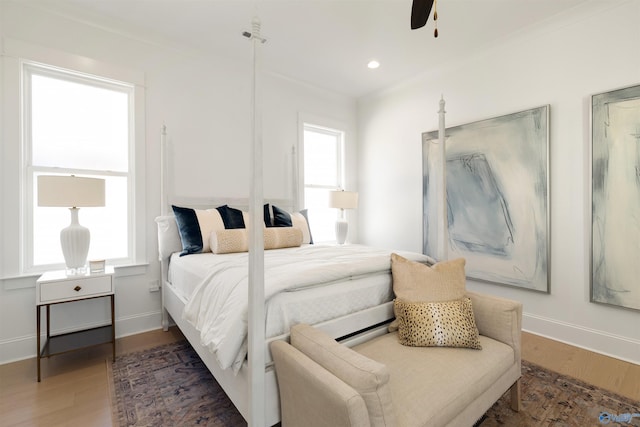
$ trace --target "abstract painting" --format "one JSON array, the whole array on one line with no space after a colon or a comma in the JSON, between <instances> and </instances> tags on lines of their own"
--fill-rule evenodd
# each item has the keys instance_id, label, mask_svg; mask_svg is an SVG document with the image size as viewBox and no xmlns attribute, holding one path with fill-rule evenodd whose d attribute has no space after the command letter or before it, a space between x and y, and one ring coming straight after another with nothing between
<instances>
[{"instance_id":1,"label":"abstract painting","mask_svg":"<svg viewBox=\"0 0 640 427\"><path fill-rule=\"evenodd\" d=\"M467 278L549 293L549 253L548 176L549 106L537 108L446 129L446 186L448 241L448 255L449 259L465 257ZM438 219L432 213L436 207L429 197L437 168L433 167L434 146L438 140L438 131L422 134L423 157L424 253L434 256L435 252L429 236L430 224Z\"/></svg>"},{"instance_id":2,"label":"abstract painting","mask_svg":"<svg viewBox=\"0 0 640 427\"><path fill-rule=\"evenodd\" d=\"M592 215L591 248L591 301L633 309L640 310L640 103L640 85L592 96L591 186Z\"/></svg>"}]
</instances>

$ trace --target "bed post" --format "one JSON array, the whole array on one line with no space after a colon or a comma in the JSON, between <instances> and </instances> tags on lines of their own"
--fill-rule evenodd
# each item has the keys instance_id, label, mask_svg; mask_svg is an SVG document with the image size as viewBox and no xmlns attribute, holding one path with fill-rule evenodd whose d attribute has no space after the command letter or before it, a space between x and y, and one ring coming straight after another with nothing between
<instances>
[{"instance_id":1,"label":"bed post","mask_svg":"<svg viewBox=\"0 0 640 427\"><path fill-rule=\"evenodd\" d=\"M298 155L295 144L291 150L292 164L291 162L292 194L292 206L294 211L298 211L302 208L300 205L299 182L298 159Z\"/></svg>"},{"instance_id":2,"label":"bed post","mask_svg":"<svg viewBox=\"0 0 640 427\"><path fill-rule=\"evenodd\" d=\"M161 215L168 215L167 184L167 154L166 125L163 124L161 129L160 148L160 170L161 174L160 181L160 185ZM165 307L165 296L166 284L168 280L168 259L160 259L161 267L161 279L160 283L161 291L161 323L163 331L168 331L169 325L169 317L167 309Z\"/></svg>"},{"instance_id":3,"label":"bed post","mask_svg":"<svg viewBox=\"0 0 640 427\"><path fill-rule=\"evenodd\" d=\"M442 96L439 105L439 120L438 143L438 160L439 166L437 172L438 204L438 261L442 261L448 259L448 219L446 189L446 158L445 135L445 102Z\"/></svg>"},{"instance_id":4,"label":"bed post","mask_svg":"<svg viewBox=\"0 0 640 427\"><path fill-rule=\"evenodd\" d=\"M249 427L264 427L266 415L265 362L265 324L264 291L264 241L263 226L264 222L263 207L263 169L260 82L260 46L265 40L260 37L260 21L256 16L252 21L252 30L251 37L253 49L252 110L251 116L253 135L250 153L251 172L250 189L250 208L251 226L249 232L249 273L248 308L248 355L249 377L249 416L248 423Z\"/></svg>"},{"instance_id":5,"label":"bed post","mask_svg":"<svg viewBox=\"0 0 640 427\"><path fill-rule=\"evenodd\" d=\"M168 171L167 164L167 153L168 149L167 144L167 136L166 125L163 124L161 129L160 148L160 170L161 174L160 181L160 187L161 215L168 215L167 176Z\"/></svg>"}]
</instances>

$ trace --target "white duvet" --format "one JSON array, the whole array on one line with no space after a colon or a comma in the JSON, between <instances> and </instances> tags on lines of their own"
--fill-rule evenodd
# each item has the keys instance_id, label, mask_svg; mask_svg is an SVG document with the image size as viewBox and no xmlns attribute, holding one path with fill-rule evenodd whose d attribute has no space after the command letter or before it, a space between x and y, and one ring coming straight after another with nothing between
<instances>
[{"instance_id":1,"label":"white duvet","mask_svg":"<svg viewBox=\"0 0 640 427\"><path fill-rule=\"evenodd\" d=\"M193 325L200 333L201 344L207 347L215 356L222 369L233 368L235 373L240 369L247 352L248 269L248 253L244 253L231 256L216 256L216 266L195 289L185 307L183 317ZM265 301L280 292L298 290L376 274L390 274L390 251L381 250L359 245L326 246L320 245L306 245L298 248L271 250L265 252ZM432 259L422 254L401 252L401 255L416 261L432 263Z\"/></svg>"}]
</instances>

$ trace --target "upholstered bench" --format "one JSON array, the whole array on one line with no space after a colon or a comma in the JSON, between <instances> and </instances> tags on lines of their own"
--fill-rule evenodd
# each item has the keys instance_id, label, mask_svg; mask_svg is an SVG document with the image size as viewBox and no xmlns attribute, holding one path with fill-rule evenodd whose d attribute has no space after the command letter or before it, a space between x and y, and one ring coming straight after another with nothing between
<instances>
[{"instance_id":1,"label":"upholstered bench","mask_svg":"<svg viewBox=\"0 0 640 427\"><path fill-rule=\"evenodd\" d=\"M522 305L518 302L481 294L466 292L471 301L482 349L439 347L412 347L399 344L398 332L387 333L350 348L337 342L320 330L308 325L296 325L291 330L291 344L281 341L272 342L271 347L280 393L283 427L308 426L455 426L470 427L511 387L511 409L519 410L519 379L521 372L521 350L520 346Z\"/></svg>"}]
</instances>

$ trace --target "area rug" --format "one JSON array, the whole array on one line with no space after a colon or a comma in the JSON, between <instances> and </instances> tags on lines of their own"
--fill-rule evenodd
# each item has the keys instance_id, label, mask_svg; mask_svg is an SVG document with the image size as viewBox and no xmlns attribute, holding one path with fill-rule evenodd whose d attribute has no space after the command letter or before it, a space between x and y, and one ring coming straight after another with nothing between
<instances>
[{"instance_id":1,"label":"area rug","mask_svg":"<svg viewBox=\"0 0 640 427\"><path fill-rule=\"evenodd\" d=\"M119 356L114 363L108 363L113 387L113 412L114 424L122 427L137 426L210 426L215 427L248 425L213 378L195 352L185 340L139 352ZM636 402L569 377L554 373L532 364L523 361L521 385L522 389L522 409L518 414L510 409L509 391L496 403L476 425L482 427L503 426L526 427L530 426L561 427L603 426L607 420L600 421L599 417L603 412L609 415L609 426L640 426L640 418L631 417L630 422L618 422L624 415L640 413L640 402Z\"/></svg>"},{"instance_id":2,"label":"area rug","mask_svg":"<svg viewBox=\"0 0 640 427\"><path fill-rule=\"evenodd\" d=\"M114 362L107 365L113 386L112 393L113 417L114 425L120 426L171 427L204 426L211 427L246 426L247 424L187 341L180 341L139 352L118 356Z\"/></svg>"},{"instance_id":3,"label":"area rug","mask_svg":"<svg viewBox=\"0 0 640 427\"><path fill-rule=\"evenodd\" d=\"M482 422L477 424L482 427L509 426L579 427L588 426L601 426L607 424L615 426L640 426L640 418L631 415L635 414L640 416L640 403L573 378L550 371L523 360L521 383L521 409L518 413L510 409L510 391L488 410ZM629 422L623 421L628 414Z\"/></svg>"}]
</instances>

